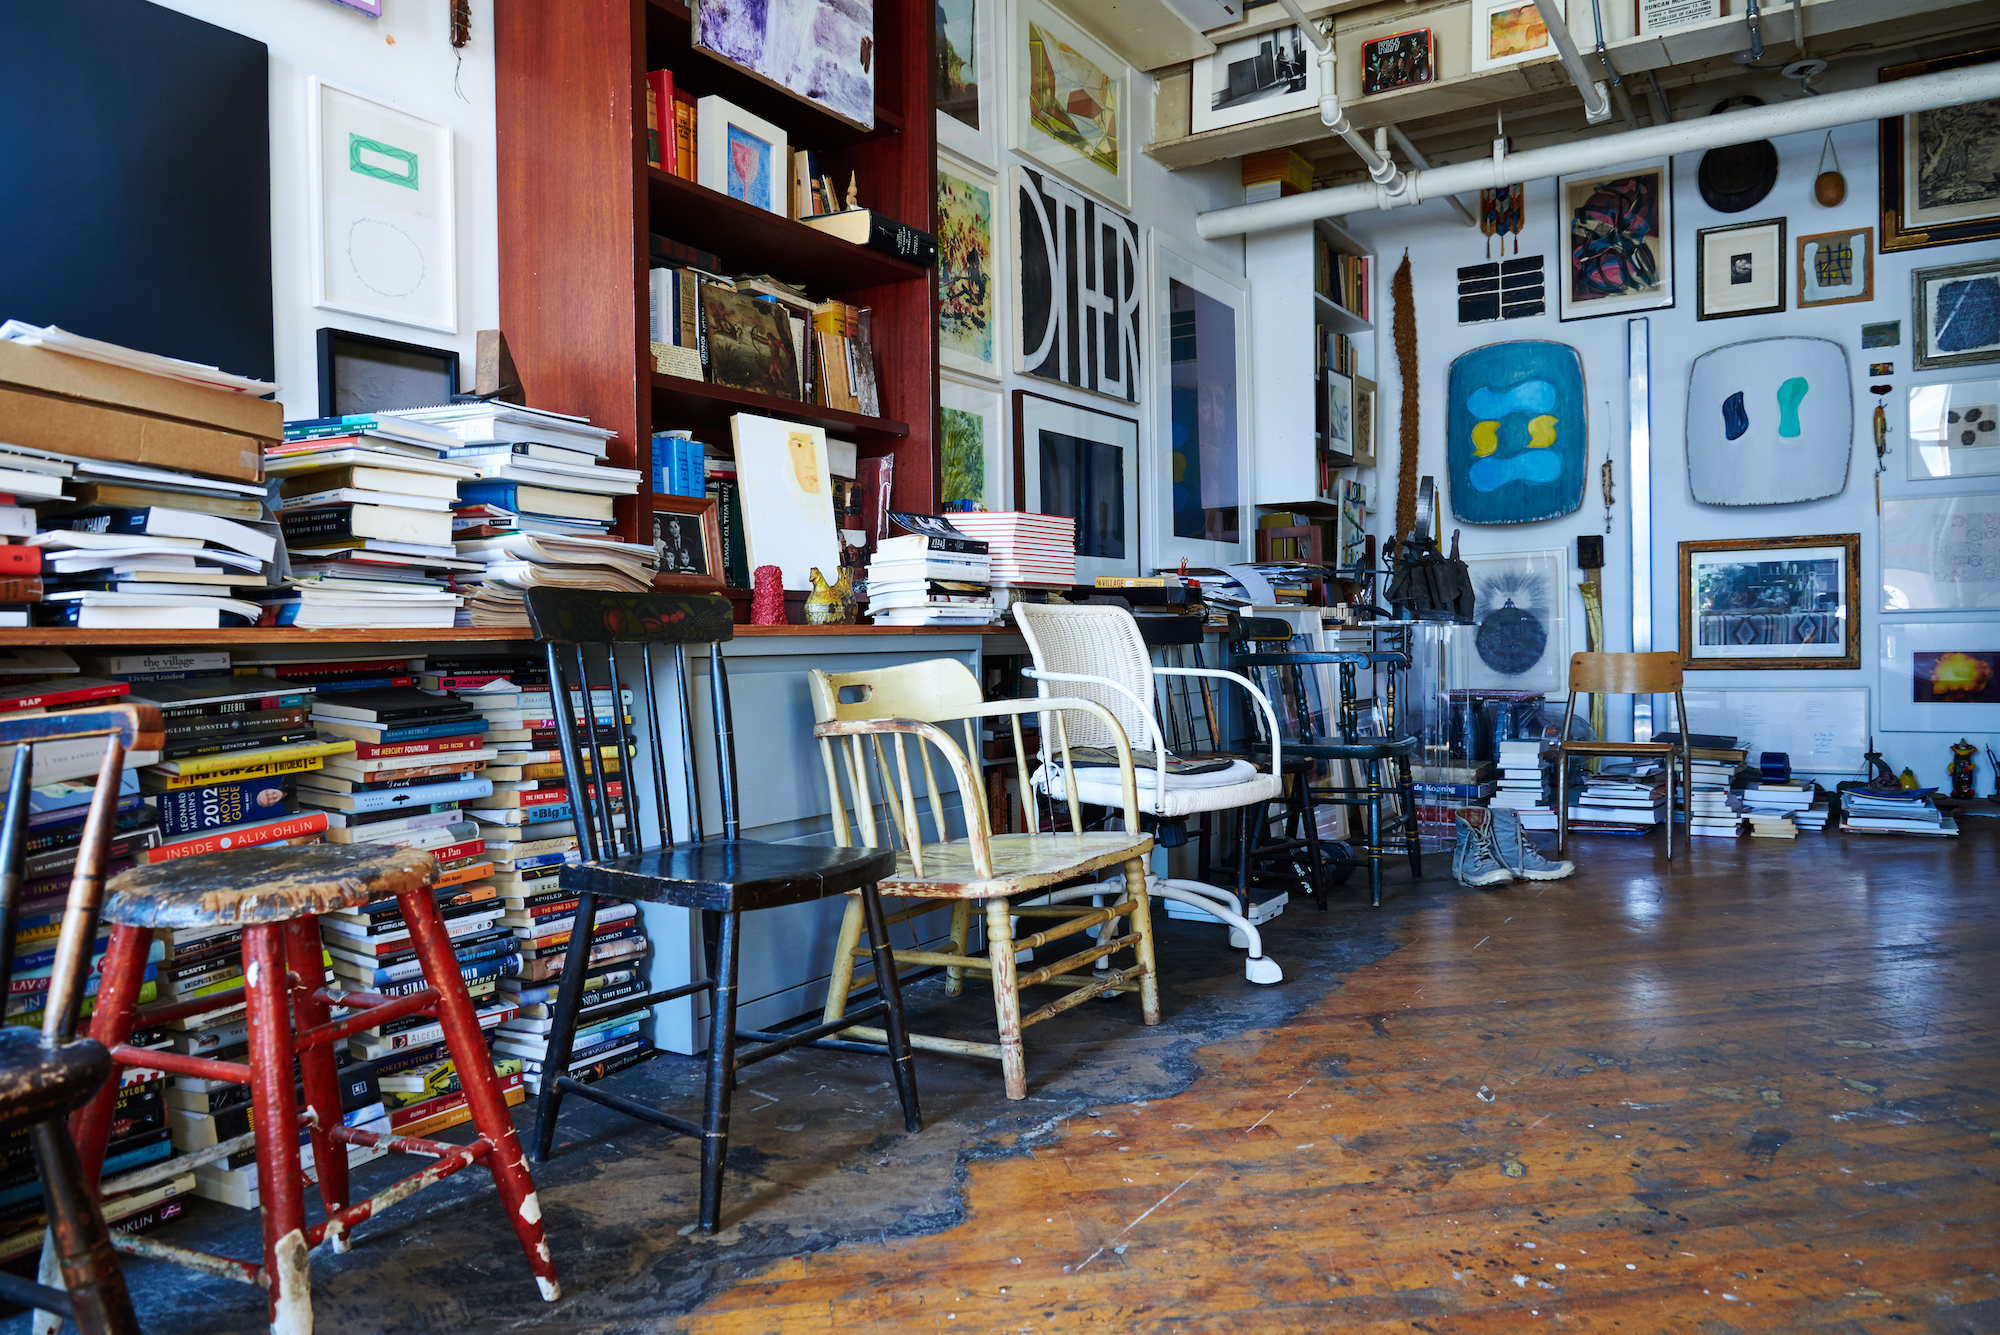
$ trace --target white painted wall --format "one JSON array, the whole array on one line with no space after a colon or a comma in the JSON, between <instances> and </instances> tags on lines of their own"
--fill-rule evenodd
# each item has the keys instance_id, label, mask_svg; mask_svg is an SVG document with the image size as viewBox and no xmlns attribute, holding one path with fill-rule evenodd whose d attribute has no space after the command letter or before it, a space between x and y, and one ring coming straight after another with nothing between
<instances>
[{"instance_id":1,"label":"white painted wall","mask_svg":"<svg viewBox=\"0 0 2000 1335\"><path fill-rule=\"evenodd\" d=\"M1695 318L1695 233L1702 228L1785 216L1789 266L1795 237L1847 227L1877 226L1876 124L1871 122L1837 129L1833 141L1849 187L1843 204L1829 210L1811 198L1823 135L1777 139L1781 175L1770 196L1743 214L1719 215L1705 205L1695 184L1700 154L1682 155L1674 163L1676 305L1649 313L1651 323L1654 649L1677 647L1677 544L1682 540L1859 532L1862 540L1861 670L1691 672L1689 688L1870 686L1877 745L1898 769L1908 764L1926 784L1945 785L1948 744L1959 735L1880 730L1880 529L1875 507L1870 361L1894 363L1890 468L1882 477L1883 498L1937 493L1947 484L1908 482L1900 405L1910 385L1966 378L1974 371L1912 373L1910 271L2000 255L2000 243L1968 244L1876 255L1874 301L1800 311L1789 276L1785 313L1701 322ZM1470 348L1513 339L1547 339L1576 346L1582 354L1590 416L1591 480L1582 509L1559 520L1508 526L1444 525L1461 528L1464 554L1557 548L1573 572L1576 535L1604 532L1604 511L1595 478L1608 449L1615 465L1617 499L1604 579L1608 648L1630 648L1631 625L1625 319L1617 316L1561 323L1551 285L1549 314L1540 318L1461 326L1456 323L1456 269L1486 258L1485 239L1439 200L1414 210L1354 215L1344 225L1373 244L1379 257L1379 455L1371 529L1385 537L1393 517L1400 382L1388 330L1389 284L1406 246L1412 261L1419 340L1421 470L1445 488L1445 384L1450 361ZM1693 359L1720 344L1777 335L1815 335L1839 341L1848 351L1854 383L1856 432L1847 490L1834 498L1800 505L1730 509L1697 505L1688 491L1684 442L1684 397ZM1530 183L1521 255L1546 254L1553 284L1561 254L1553 181ZM1862 349L1861 324L1894 319L1903 321L1903 344L1893 349ZM1994 613L1935 613L1899 615L1898 620L2000 620ZM1582 649L1581 600L1571 593L1571 650ZM1948 484L1964 492L2000 491L2000 477ZM1977 771L1980 791L1991 792L1995 782L1982 754ZM2000 745L2000 737L1972 735L1973 743Z\"/></svg>"},{"instance_id":2,"label":"white painted wall","mask_svg":"<svg viewBox=\"0 0 2000 1335\"><path fill-rule=\"evenodd\" d=\"M444 0L383 0L381 19L323 0L155 0L165 7L262 41L269 48L273 287L277 376L287 417L310 417L318 410L316 331L322 327L344 328L407 342L459 350L469 381L477 329L498 327L492 0L472 0L472 41L461 53L449 45L449 7ZM315 75L419 117L448 126L455 133L458 327L455 335L318 309L312 306L308 214L307 80Z\"/></svg>"}]
</instances>

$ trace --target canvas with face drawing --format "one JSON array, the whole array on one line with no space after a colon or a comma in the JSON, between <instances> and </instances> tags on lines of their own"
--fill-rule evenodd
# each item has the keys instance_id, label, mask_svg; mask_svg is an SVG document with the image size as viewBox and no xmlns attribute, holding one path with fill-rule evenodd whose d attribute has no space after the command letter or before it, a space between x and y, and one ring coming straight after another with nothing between
<instances>
[{"instance_id":1,"label":"canvas with face drawing","mask_svg":"<svg viewBox=\"0 0 2000 1335\"><path fill-rule=\"evenodd\" d=\"M841 546L835 526L824 430L744 413L731 416L731 433L738 467L747 555L752 570L761 565L780 566L786 590L810 589L809 570L817 566L830 581L837 577Z\"/></svg>"},{"instance_id":2,"label":"canvas with face drawing","mask_svg":"<svg viewBox=\"0 0 2000 1335\"><path fill-rule=\"evenodd\" d=\"M1852 387L1845 349L1838 343L1823 338L1779 337L1728 344L1699 356L1691 369L1685 423L1690 495L1699 503L1723 506L1788 504L1838 495L1847 485L1853 429Z\"/></svg>"},{"instance_id":3,"label":"canvas with face drawing","mask_svg":"<svg viewBox=\"0 0 2000 1335\"><path fill-rule=\"evenodd\" d=\"M1548 341L1522 340L1479 347L1458 357L1450 367L1447 390L1447 467L1451 512L1461 522L1477 524L1527 523L1566 515L1581 507L1587 478L1588 438L1581 357L1574 347Z\"/></svg>"}]
</instances>

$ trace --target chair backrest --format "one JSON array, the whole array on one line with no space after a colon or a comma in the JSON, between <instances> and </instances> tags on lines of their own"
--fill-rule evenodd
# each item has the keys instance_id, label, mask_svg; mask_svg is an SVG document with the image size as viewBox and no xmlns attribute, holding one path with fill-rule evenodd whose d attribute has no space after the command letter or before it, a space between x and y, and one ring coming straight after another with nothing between
<instances>
[{"instance_id":1,"label":"chair backrest","mask_svg":"<svg viewBox=\"0 0 2000 1335\"><path fill-rule=\"evenodd\" d=\"M113 832L122 769L127 751L159 749L164 742L159 709L149 704L126 703L113 706L0 720L0 745L14 748L4 811L0 816L0 995L11 995L20 888L25 876L34 747L39 744L104 736L105 750L81 833L44 1002L42 1042L55 1047L71 1041L89 970L103 901L108 845Z\"/></svg>"},{"instance_id":2,"label":"chair backrest","mask_svg":"<svg viewBox=\"0 0 2000 1335\"><path fill-rule=\"evenodd\" d=\"M555 724L580 851L585 861L607 860L670 843L705 839L692 700L693 664L690 646L707 648L714 779L719 793L724 839L739 837L738 786L728 683L720 643L734 637L730 602L715 594L639 594L538 587L527 592L526 602L533 633L545 643ZM631 797L643 739L652 782L659 840L650 843ZM626 709L618 662L620 647L638 652L638 685ZM671 659L672 698L657 702L655 681ZM669 727L678 740L679 773L669 773L666 745ZM676 822L675 806L686 814Z\"/></svg>"},{"instance_id":3,"label":"chair backrest","mask_svg":"<svg viewBox=\"0 0 2000 1335\"><path fill-rule=\"evenodd\" d=\"M1012 610L1038 671L1106 678L1124 688L1124 692L1093 684L1061 681L1039 683L1039 695L1087 699L1102 706L1116 718L1135 748L1150 746L1148 721L1154 713L1154 681L1150 654L1135 619L1127 609L1107 606L1017 603ZM1103 747L1116 745L1110 731L1092 717L1078 712L1067 722L1072 745Z\"/></svg>"},{"instance_id":4,"label":"chair backrest","mask_svg":"<svg viewBox=\"0 0 2000 1335\"><path fill-rule=\"evenodd\" d=\"M1570 691L1591 694L1661 694L1677 692L1682 687L1683 665L1679 654L1671 652L1632 653L1580 652L1571 657L1568 685Z\"/></svg>"}]
</instances>

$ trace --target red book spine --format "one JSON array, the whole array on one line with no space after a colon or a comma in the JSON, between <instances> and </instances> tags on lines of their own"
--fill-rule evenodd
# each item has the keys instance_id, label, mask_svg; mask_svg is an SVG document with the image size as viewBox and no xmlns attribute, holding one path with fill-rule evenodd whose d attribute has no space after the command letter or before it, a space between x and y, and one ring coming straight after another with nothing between
<instances>
[{"instance_id":1,"label":"red book spine","mask_svg":"<svg viewBox=\"0 0 2000 1335\"><path fill-rule=\"evenodd\" d=\"M437 738L408 742L374 744L357 742L354 755L356 760L367 759L401 757L428 754L444 754L452 752L479 749L484 743L484 734L457 737Z\"/></svg>"},{"instance_id":2,"label":"red book spine","mask_svg":"<svg viewBox=\"0 0 2000 1335\"><path fill-rule=\"evenodd\" d=\"M659 167L669 174L678 174L676 144L674 130L674 107L673 78L671 70L650 70L645 77L654 94L656 122L658 138Z\"/></svg>"},{"instance_id":3,"label":"red book spine","mask_svg":"<svg viewBox=\"0 0 2000 1335\"><path fill-rule=\"evenodd\" d=\"M440 863L482 854L485 848L485 842L479 838L433 849L434 855Z\"/></svg>"},{"instance_id":4,"label":"red book spine","mask_svg":"<svg viewBox=\"0 0 2000 1335\"><path fill-rule=\"evenodd\" d=\"M71 689L54 689L44 693L26 694L0 697L0 710L15 710L36 707L49 707L107 699L130 694L129 683L115 682L103 682Z\"/></svg>"},{"instance_id":5,"label":"red book spine","mask_svg":"<svg viewBox=\"0 0 2000 1335\"><path fill-rule=\"evenodd\" d=\"M299 663L261 665L255 671L282 678L298 676L318 676L337 679L342 676L371 677L387 673L401 675L410 673L409 660L404 658L355 662L343 662L331 664Z\"/></svg>"},{"instance_id":6,"label":"red book spine","mask_svg":"<svg viewBox=\"0 0 2000 1335\"><path fill-rule=\"evenodd\" d=\"M250 827L237 827L207 832L196 838L156 847L147 851L147 862L155 863L236 848L250 847L322 832L328 827L325 812L310 812Z\"/></svg>"},{"instance_id":7,"label":"red book spine","mask_svg":"<svg viewBox=\"0 0 2000 1335\"><path fill-rule=\"evenodd\" d=\"M0 545L0 575L19 575L32 576L41 574L43 551L38 547L14 544Z\"/></svg>"}]
</instances>

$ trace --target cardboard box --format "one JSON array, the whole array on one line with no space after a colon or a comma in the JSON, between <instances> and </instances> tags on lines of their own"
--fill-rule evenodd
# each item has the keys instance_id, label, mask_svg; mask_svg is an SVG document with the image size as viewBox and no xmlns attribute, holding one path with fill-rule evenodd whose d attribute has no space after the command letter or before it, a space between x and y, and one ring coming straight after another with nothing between
<instances>
[{"instance_id":1,"label":"cardboard box","mask_svg":"<svg viewBox=\"0 0 2000 1335\"><path fill-rule=\"evenodd\" d=\"M0 441L32 448L132 464L181 469L245 482L261 481L263 450L283 439L282 404L9 341L0 341Z\"/></svg>"}]
</instances>

